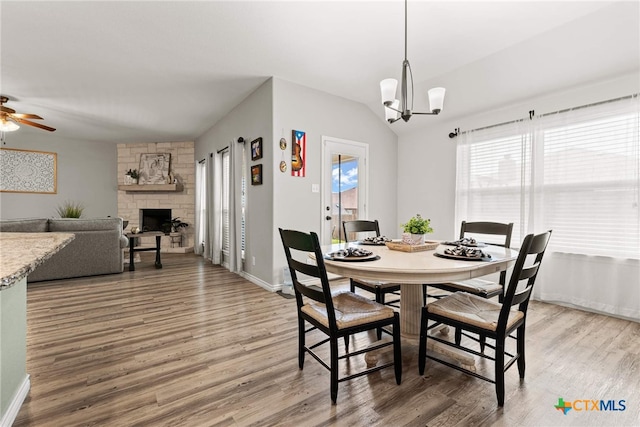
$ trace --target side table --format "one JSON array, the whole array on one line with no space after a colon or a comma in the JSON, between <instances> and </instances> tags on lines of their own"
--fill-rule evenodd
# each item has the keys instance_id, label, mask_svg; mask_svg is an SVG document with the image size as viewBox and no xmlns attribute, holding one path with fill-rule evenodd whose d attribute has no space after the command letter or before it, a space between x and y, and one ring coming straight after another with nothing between
<instances>
[{"instance_id":1,"label":"side table","mask_svg":"<svg viewBox=\"0 0 640 427\"><path fill-rule=\"evenodd\" d=\"M134 252L152 251L156 251L155 267L158 269L162 268L160 251L161 245L161 237L165 234L161 232L144 232L135 234L131 233L126 233L126 235L129 239L129 255L130 259L129 266L129 271L135 271L134 258ZM149 237L151 236L155 236L156 244L155 248L151 247L141 248L135 248L135 239L142 237Z\"/></svg>"}]
</instances>

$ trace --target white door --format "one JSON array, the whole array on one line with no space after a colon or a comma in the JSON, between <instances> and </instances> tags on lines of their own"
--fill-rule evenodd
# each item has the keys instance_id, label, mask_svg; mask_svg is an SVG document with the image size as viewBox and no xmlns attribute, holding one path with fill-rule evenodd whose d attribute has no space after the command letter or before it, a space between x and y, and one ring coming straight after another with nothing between
<instances>
[{"instance_id":1,"label":"white door","mask_svg":"<svg viewBox=\"0 0 640 427\"><path fill-rule=\"evenodd\" d=\"M367 218L367 203L368 195L367 190L368 172L367 168L368 144L330 137L323 137L322 174L322 244L327 244L344 241L342 221Z\"/></svg>"}]
</instances>

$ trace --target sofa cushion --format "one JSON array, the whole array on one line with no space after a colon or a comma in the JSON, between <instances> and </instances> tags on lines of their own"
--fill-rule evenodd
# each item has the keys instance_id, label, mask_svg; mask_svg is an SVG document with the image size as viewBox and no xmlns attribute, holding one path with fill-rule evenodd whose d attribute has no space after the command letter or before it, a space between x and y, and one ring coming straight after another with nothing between
<instances>
[{"instance_id":1,"label":"sofa cushion","mask_svg":"<svg viewBox=\"0 0 640 427\"><path fill-rule=\"evenodd\" d=\"M122 218L114 218L80 219L70 218L61 218L49 219L49 231L54 232L66 232L93 231L118 230L122 231Z\"/></svg>"},{"instance_id":2,"label":"sofa cushion","mask_svg":"<svg viewBox=\"0 0 640 427\"><path fill-rule=\"evenodd\" d=\"M48 219L44 218L40 218L36 219L26 219L4 220L0 221L0 232L45 232L49 231L48 226Z\"/></svg>"}]
</instances>

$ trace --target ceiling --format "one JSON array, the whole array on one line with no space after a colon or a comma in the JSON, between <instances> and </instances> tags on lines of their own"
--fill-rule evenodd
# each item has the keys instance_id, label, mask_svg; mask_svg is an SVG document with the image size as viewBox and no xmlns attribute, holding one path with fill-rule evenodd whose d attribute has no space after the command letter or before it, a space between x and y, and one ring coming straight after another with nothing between
<instances>
[{"instance_id":1,"label":"ceiling","mask_svg":"<svg viewBox=\"0 0 640 427\"><path fill-rule=\"evenodd\" d=\"M403 1L147 1L143 2L107 1L5 1L0 2L1 38L1 93L11 99L7 105L21 113L35 113L45 118L44 123L57 129L56 136L90 141L137 142L194 140L272 76L363 103L384 120L379 98L379 80L388 77L399 78L404 51ZM408 50L416 85L416 110L426 110L426 89L435 85L447 87L443 117L451 119L575 85L639 70L640 36L638 2L586 1L497 1L409 1ZM415 117L408 123L399 122L390 126L398 135L427 125L434 117ZM24 125L18 132L45 132Z\"/></svg>"}]
</instances>

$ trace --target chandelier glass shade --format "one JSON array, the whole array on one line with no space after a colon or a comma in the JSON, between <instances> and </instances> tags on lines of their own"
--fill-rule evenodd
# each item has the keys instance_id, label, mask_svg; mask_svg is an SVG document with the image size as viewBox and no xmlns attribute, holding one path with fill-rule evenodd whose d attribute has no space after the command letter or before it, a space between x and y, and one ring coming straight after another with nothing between
<instances>
[{"instance_id":1,"label":"chandelier glass shade","mask_svg":"<svg viewBox=\"0 0 640 427\"><path fill-rule=\"evenodd\" d=\"M381 81L380 85L382 102L385 107L385 118L389 123L393 123L401 118L406 122L415 114L424 115L437 115L442 111L444 102L445 88L440 87L432 88L428 92L430 112L413 112L414 88L413 80L410 63L407 58L407 0L405 0L405 54L402 66L402 74L400 90L400 99L396 98L398 82L396 79L388 78Z\"/></svg>"}]
</instances>

